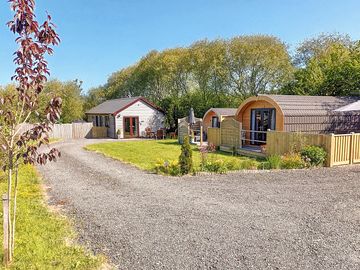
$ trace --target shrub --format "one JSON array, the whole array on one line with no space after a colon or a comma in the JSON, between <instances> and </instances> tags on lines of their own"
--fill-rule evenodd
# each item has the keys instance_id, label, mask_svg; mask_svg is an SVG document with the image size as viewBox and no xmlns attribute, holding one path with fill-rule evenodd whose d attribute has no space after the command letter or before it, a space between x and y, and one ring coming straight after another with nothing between
<instances>
[{"instance_id":1,"label":"shrub","mask_svg":"<svg viewBox=\"0 0 360 270\"><path fill-rule=\"evenodd\" d=\"M267 168L270 169L280 169L281 167L281 165L282 159L280 155L272 155L268 157L267 158Z\"/></svg>"},{"instance_id":2,"label":"shrub","mask_svg":"<svg viewBox=\"0 0 360 270\"><path fill-rule=\"evenodd\" d=\"M205 169L206 171L218 173L223 174L227 172L228 170L228 169L225 162L221 159L214 159L216 160L207 161L205 165Z\"/></svg>"},{"instance_id":3,"label":"shrub","mask_svg":"<svg viewBox=\"0 0 360 270\"><path fill-rule=\"evenodd\" d=\"M323 165L325 161L327 156L327 152L321 147L313 145L309 145L311 146L305 146L301 151L301 156L305 162L311 166L321 166Z\"/></svg>"},{"instance_id":4,"label":"shrub","mask_svg":"<svg viewBox=\"0 0 360 270\"><path fill-rule=\"evenodd\" d=\"M212 153L216 151L216 146L214 144L210 143L207 145L203 146L199 148L201 160L201 170L205 170L205 167L207 162L207 158L209 153Z\"/></svg>"},{"instance_id":5,"label":"shrub","mask_svg":"<svg viewBox=\"0 0 360 270\"><path fill-rule=\"evenodd\" d=\"M226 165L227 170L239 170L241 161L237 159L232 159L228 161L227 161L225 165Z\"/></svg>"},{"instance_id":6,"label":"shrub","mask_svg":"<svg viewBox=\"0 0 360 270\"><path fill-rule=\"evenodd\" d=\"M282 155L281 162L281 168L286 169L297 169L306 167L306 164L302 158L300 154L296 153L290 153L283 156Z\"/></svg>"},{"instance_id":7,"label":"shrub","mask_svg":"<svg viewBox=\"0 0 360 270\"><path fill-rule=\"evenodd\" d=\"M182 175L189 174L193 170L192 151L189 141L189 137L185 135L183 143L181 147L181 153L179 157L180 172Z\"/></svg>"},{"instance_id":8,"label":"shrub","mask_svg":"<svg viewBox=\"0 0 360 270\"><path fill-rule=\"evenodd\" d=\"M290 144L290 148L289 153L297 153L301 151L307 144L307 138L301 132L297 132L293 134L292 135L292 141Z\"/></svg>"},{"instance_id":9,"label":"shrub","mask_svg":"<svg viewBox=\"0 0 360 270\"><path fill-rule=\"evenodd\" d=\"M175 161L169 161L159 160L156 164L154 169L156 173L160 174L164 174L174 176L179 176L180 174L180 167L178 161L174 160Z\"/></svg>"},{"instance_id":10,"label":"shrub","mask_svg":"<svg viewBox=\"0 0 360 270\"><path fill-rule=\"evenodd\" d=\"M258 168L258 162L255 160L251 159L247 159L245 160L240 162L239 167L240 170L253 170Z\"/></svg>"}]
</instances>

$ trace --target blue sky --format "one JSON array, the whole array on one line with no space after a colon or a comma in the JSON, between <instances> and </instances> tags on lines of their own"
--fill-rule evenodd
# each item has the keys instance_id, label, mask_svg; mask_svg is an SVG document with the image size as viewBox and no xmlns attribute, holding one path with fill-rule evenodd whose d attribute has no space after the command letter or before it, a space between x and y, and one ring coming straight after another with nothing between
<instances>
[{"instance_id":1,"label":"blue sky","mask_svg":"<svg viewBox=\"0 0 360 270\"><path fill-rule=\"evenodd\" d=\"M39 19L44 17L46 10L51 14L58 28L62 41L61 46L55 49L55 55L49 58L52 77L64 80L80 79L84 82L83 86L85 91L92 87L105 83L109 75L113 72L136 62L149 51L153 49L161 50L166 48L189 45L195 41L201 39L229 38L238 35L263 33L278 36L285 42L293 47L304 39L322 32L336 32L347 33L354 39L360 39L360 1L355 0L196 0L37 0L37 13ZM12 53L16 48L13 37L4 24L12 17L7 1L1 0L0 7L0 84L8 83L14 69L12 62Z\"/></svg>"}]
</instances>

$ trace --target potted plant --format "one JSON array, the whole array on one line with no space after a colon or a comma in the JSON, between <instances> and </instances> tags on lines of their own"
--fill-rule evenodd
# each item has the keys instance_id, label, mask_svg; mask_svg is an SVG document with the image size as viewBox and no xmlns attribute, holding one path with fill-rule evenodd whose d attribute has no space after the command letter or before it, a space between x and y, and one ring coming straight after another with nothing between
<instances>
[{"instance_id":1,"label":"potted plant","mask_svg":"<svg viewBox=\"0 0 360 270\"><path fill-rule=\"evenodd\" d=\"M121 129L118 129L116 133L117 134L117 138L120 139L121 139Z\"/></svg>"}]
</instances>

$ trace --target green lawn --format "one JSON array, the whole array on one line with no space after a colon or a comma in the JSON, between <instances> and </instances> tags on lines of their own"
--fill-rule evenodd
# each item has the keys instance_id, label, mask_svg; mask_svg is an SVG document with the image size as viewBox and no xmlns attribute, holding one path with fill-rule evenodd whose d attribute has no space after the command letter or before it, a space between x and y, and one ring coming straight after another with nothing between
<instances>
[{"instance_id":1,"label":"green lawn","mask_svg":"<svg viewBox=\"0 0 360 270\"><path fill-rule=\"evenodd\" d=\"M15 257L14 262L11 266L10 269L91 269L97 269L104 263L104 258L93 256L78 245L74 244L75 234L68 220L58 214L50 212L45 203L38 174L34 168L30 166L24 166L20 171L20 178L19 186L17 230L16 236ZM0 190L2 194L6 192L6 183L4 177L0 174ZM3 238L2 226L1 225L0 233L1 242ZM0 251L0 258L2 261L3 253L2 248ZM3 219L1 210L1 221Z\"/></svg>"},{"instance_id":2,"label":"green lawn","mask_svg":"<svg viewBox=\"0 0 360 270\"><path fill-rule=\"evenodd\" d=\"M94 144L86 146L85 149L104 154L104 155L136 166L141 169L152 171L155 165L159 159L169 161L178 160L180 153L180 149L181 147L176 140L148 140L144 141L115 142ZM222 152L209 153L209 159L221 159L225 162L232 164L233 169L253 168L258 166L261 163L248 157L233 156L230 154ZM193 159L196 170L200 167L200 163L201 159L199 149L195 146L193 146Z\"/></svg>"}]
</instances>

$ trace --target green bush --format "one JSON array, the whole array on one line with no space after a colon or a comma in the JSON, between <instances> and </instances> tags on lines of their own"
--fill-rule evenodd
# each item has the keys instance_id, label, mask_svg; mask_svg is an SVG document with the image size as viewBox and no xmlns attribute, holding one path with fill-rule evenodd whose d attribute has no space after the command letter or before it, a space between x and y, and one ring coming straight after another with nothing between
<instances>
[{"instance_id":1,"label":"green bush","mask_svg":"<svg viewBox=\"0 0 360 270\"><path fill-rule=\"evenodd\" d=\"M239 170L254 170L258 168L258 162L256 160L250 159L246 159L248 160L244 160L240 162L239 166Z\"/></svg>"},{"instance_id":2,"label":"green bush","mask_svg":"<svg viewBox=\"0 0 360 270\"><path fill-rule=\"evenodd\" d=\"M313 145L309 145L311 146L305 146L301 151L301 156L305 162L311 166L321 166L323 165L325 161L327 156L327 152L321 147Z\"/></svg>"},{"instance_id":3,"label":"green bush","mask_svg":"<svg viewBox=\"0 0 360 270\"><path fill-rule=\"evenodd\" d=\"M280 155L272 155L268 157L267 158L267 168L270 169L280 169L281 167L281 165L282 159Z\"/></svg>"},{"instance_id":4,"label":"green bush","mask_svg":"<svg viewBox=\"0 0 360 270\"><path fill-rule=\"evenodd\" d=\"M181 147L181 153L179 157L180 173L183 175L188 174L193 171L193 170L192 150L189 141L189 137L185 135L183 143Z\"/></svg>"},{"instance_id":5,"label":"green bush","mask_svg":"<svg viewBox=\"0 0 360 270\"><path fill-rule=\"evenodd\" d=\"M210 172L221 173L219 174L224 174L228 171L227 164L223 161L225 160L220 159L216 159L214 160L208 160L205 165L205 170Z\"/></svg>"},{"instance_id":6,"label":"green bush","mask_svg":"<svg viewBox=\"0 0 360 270\"><path fill-rule=\"evenodd\" d=\"M237 159L232 159L230 160L226 162L225 161L225 165L227 169L227 170L231 171L232 170L239 170L241 161Z\"/></svg>"},{"instance_id":7,"label":"green bush","mask_svg":"<svg viewBox=\"0 0 360 270\"><path fill-rule=\"evenodd\" d=\"M158 160L156 164L154 169L157 174L162 174L174 176L179 176L180 174L180 167L178 161L174 160L175 161L170 161Z\"/></svg>"},{"instance_id":8,"label":"green bush","mask_svg":"<svg viewBox=\"0 0 360 270\"><path fill-rule=\"evenodd\" d=\"M306 167L306 164L302 158L300 154L296 153L290 153L283 156L282 155L281 162L281 168L286 169L297 169Z\"/></svg>"}]
</instances>

